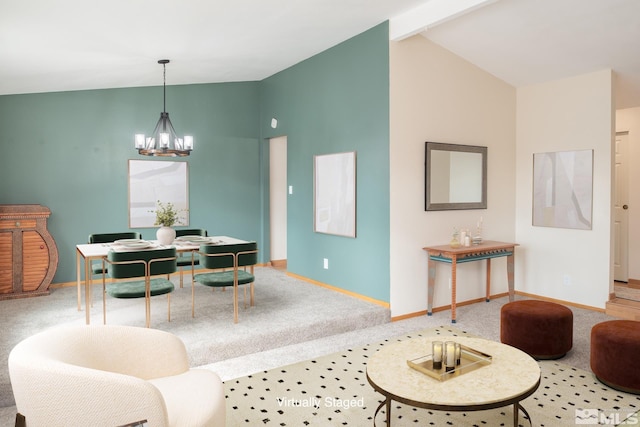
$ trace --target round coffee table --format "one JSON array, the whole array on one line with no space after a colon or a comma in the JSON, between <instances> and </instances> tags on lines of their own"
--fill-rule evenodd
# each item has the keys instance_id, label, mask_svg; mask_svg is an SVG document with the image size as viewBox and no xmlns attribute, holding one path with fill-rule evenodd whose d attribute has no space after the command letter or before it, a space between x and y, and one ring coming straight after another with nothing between
<instances>
[{"instance_id":1,"label":"round coffee table","mask_svg":"<svg viewBox=\"0 0 640 427\"><path fill-rule=\"evenodd\" d=\"M536 361L521 350L501 343L478 338L451 336L431 336L411 339L384 346L367 361L367 379L374 389L385 396L385 400L378 407L374 415L374 427L376 415L385 404L387 426L391 425L391 400L421 408L452 411L476 411L497 408L513 404L514 426L518 427L518 418L520 409L530 418L519 402L535 392L540 384L540 368ZM409 367L406 361L419 358L431 353L431 341L436 341L453 341L492 356L492 362L475 370L444 381L439 380Z\"/></svg>"}]
</instances>

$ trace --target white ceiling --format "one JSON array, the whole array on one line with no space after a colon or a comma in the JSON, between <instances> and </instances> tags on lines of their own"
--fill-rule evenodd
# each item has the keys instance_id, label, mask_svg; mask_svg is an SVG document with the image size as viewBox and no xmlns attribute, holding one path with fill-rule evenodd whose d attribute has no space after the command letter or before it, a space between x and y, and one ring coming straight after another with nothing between
<instances>
[{"instance_id":1,"label":"white ceiling","mask_svg":"<svg viewBox=\"0 0 640 427\"><path fill-rule=\"evenodd\" d=\"M416 20L425 20L421 34L514 86L528 85L609 68L617 72L617 107L640 106L640 0L498 0L449 20L440 20L431 27L420 8L454 0L43 0L0 0L0 95L9 94L158 85L162 85L162 70L157 60L163 58L172 59L167 68L167 85L180 84L261 80L389 19L394 22L413 13Z\"/></svg>"},{"instance_id":2,"label":"white ceiling","mask_svg":"<svg viewBox=\"0 0 640 427\"><path fill-rule=\"evenodd\" d=\"M616 74L616 101L618 108L640 106L640 0L500 0L473 12L428 30L423 35L514 86L519 87L611 68Z\"/></svg>"}]
</instances>

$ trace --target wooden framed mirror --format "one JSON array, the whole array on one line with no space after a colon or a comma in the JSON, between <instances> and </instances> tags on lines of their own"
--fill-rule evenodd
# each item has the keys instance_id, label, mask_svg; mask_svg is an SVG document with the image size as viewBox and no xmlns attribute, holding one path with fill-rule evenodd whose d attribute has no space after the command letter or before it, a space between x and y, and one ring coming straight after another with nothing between
<instances>
[{"instance_id":1,"label":"wooden framed mirror","mask_svg":"<svg viewBox=\"0 0 640 427\"><path fill-rule=\"evenodd\" d=\"M431 142L425 142L425 211L475 209L487 209L487 147Z\"/></svg>"}]
</instances>

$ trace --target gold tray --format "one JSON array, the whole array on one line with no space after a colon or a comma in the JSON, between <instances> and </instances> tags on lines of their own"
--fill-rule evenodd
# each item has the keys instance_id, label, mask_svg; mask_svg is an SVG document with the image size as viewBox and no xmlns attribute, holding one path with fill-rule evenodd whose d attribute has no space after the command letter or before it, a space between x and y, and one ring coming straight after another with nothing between
<instances>
[{"instance_id":1,"label":"gold tray","mask_svg":"<svg viewBox=\"0 0 640 427\"><path fill-rule=\"evenodd\" d=\"M466 346L460 344L461 352L460 365L456 365L454 370L446 372L444 362L441 369L433 369L432 353L413 360L407 360L407 364L412 368L441 381L451 379L475 370L483 366L490 364L492 360L492 356Z\"/></svg>"}]
</instances>

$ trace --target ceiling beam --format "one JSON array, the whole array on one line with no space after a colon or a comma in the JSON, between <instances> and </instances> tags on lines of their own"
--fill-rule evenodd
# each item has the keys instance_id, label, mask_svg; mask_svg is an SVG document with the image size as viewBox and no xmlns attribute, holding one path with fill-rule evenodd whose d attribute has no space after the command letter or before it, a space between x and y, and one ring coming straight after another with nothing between
<instances>
[{"instance_id":1,"label":"ceiling beam","mask_svg":"<svg viewBox=\"0 0 640 427\"><path fill-rule=\"evenodd\" d=\"M499 0L430 0L424 4L395 17L390 20L389 27L389 36L391 41L399 41L412 36L449 20L453 19L497 1Z\"/></svg>"}]
</instances>

